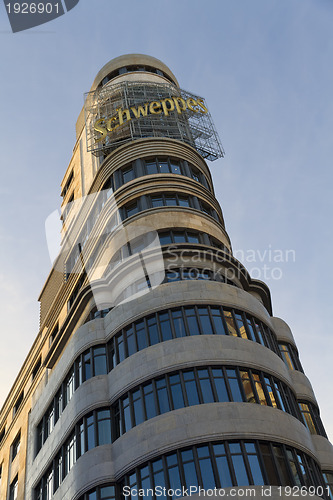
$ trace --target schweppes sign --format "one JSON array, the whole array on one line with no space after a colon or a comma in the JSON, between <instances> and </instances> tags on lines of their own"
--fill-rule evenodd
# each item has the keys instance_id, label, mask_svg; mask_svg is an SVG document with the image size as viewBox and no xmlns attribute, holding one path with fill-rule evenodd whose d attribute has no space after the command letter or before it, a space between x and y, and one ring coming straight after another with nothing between
<instances>
[{"instance_id":1,"label":"schweppes sign","mask_svg":"<svg viewBox=\"0 0 333 500\"><path fill-rule=\"evenodd\" d=\"M205 114L209 112L204 103L204 99L190 97L186 99L182 97L177 96L175 97L170 97L159 100L154 100L141 105L131 106L125 109L121 107L116 108L115 114L109 117L104 117L95 121L93 127L95 134L95 143L97 143L105 141L106 137L110 135L119 127L133 119L140 119L148 116L159 115L169 116L169 114L173 112L179 115L188 110L193 113Z\"/></svg>"},{"instance_id":2,"label":"schweppes sign","mask_svg":"<svg viewBox=\"0 0 333 500\"><path fill-rule=\"evenodd\" d=\"M87 93L84 106L86 130L87 150L97 156L104 152L109 153L122 145L137 139L152 137L165 137L184 142L197 150L205 159L214 160L223 156L223 149L204 99L194 94L166 83L126 80L102 87Z\"/></svg>"}]
</instances>

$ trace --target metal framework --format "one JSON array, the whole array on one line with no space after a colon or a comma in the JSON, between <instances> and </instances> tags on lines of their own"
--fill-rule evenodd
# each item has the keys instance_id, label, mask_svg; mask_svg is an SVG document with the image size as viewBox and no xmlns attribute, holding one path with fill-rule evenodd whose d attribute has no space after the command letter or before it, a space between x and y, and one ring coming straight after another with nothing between
<instances>
[{"instance_id":1,"label":"metal framework","mask_svg":"<svg viewBox=\"0 0 333 500\"><path fill-rule=\"evenodd\" d=\"M209 111L192 110L187 106L179 112L170 105L167 113L160 112L157 114L146 112L146 115L141 114L136 118L131 110L130 120L126 119L126 110L140 106L145 107L148 103L159 102L165 99L181 98L187 103L189 99L195 100L200 99L204 103L203 99L193 94L167 83L157 83L141 82L123 82L107 85L101 89L85 94L85 116L87 140L87 150L98 156L112 151L121 145L136 139L151 137L167 137L185 142L195 148L204 158L212 161L224 156L223 148L215 128ZM106 121L112 117L116 121L119 108L124 117L124 121L107 134L104 140L98 141L101 136L94 128L96 121L102 119Z\"/></svg>"}]
</instances>

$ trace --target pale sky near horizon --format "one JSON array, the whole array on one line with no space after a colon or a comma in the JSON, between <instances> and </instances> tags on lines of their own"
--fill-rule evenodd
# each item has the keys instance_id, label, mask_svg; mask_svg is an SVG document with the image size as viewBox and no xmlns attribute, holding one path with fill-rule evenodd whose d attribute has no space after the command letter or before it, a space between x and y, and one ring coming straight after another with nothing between
<instances>
[{"instance_id":1,"label":"pale sky near horizon","mask_svg":"<svg viewBox=\"0 0 333 500\"><path fill-rule=\"evenodd\" d=\"M75 122L83 104L83 94L88 91L97 72L108 60L125 53L144 53L159 58L168 65L177 77L181 87L205 98L226 152L225 158L209 164L233 248L254 277L264 279L271 290L274 315L281 317L290 325L297 343L305 372L311 381L320 406L322 418L329 436L333 440L333 406L329 367L332 363L333 337L330 316L333 312L332 268L330 264L333 242L332 228L333 86L333 2L329 0L208 0L204 1L190 0L124 0L120 3L112 0L81 0L77 7L60 18L33 30L12 35L3 3L0 7L0 88L1 92L0 149L1 184L0 255L1 259L0 278L0 407L4 401L38 331L39 313L37 298L50 269L43 224L48 215L60 206L60 183L68 165L75 140ZM276 262L278 254L285 262Z\"/></svg>"}]
</instances>

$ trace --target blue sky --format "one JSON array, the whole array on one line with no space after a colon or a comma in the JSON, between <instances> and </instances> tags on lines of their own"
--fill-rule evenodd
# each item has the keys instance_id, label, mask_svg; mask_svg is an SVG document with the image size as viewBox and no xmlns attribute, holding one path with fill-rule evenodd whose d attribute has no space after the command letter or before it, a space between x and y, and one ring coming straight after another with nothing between
<instances>
[{"instance_id":1,"label":"blue sky","mask_svg":"<svg viewBox=\"0 0 333 500\"><path fill-rule=\"evenodd\" d=\"M47 216L60 205L60 182L69 162L75 139L75 122L83 104L83 93L89 90L96 73L108 60L125 53L146 53L159 58L169 66L177 77L181 87L205 97L226 152L225 158L210 164L216 189L234 249L243 252L247 269L269 267L265 280L271 288L274 314L284 319L291 327L298 345L303 366L314 387L327 431L333 440L333 406L329 370L333 349L331 318L332 310L332 217L333 41L332 32L333 4L331 0L205 0L139 0L81 0L78 6L65 16L33 30L16 34L11 33L4 6L0 5L1 116L0 125L1 208L0 229L0 301L2 312L0 319L0 404L3 402L38 331L39 311L37 298L50 269L43 224ZM261 262L259 253L294 250L295 258L287 262ZM256 252L257 262L246 262L250 250Z\"/></svg>"}]
</instances>

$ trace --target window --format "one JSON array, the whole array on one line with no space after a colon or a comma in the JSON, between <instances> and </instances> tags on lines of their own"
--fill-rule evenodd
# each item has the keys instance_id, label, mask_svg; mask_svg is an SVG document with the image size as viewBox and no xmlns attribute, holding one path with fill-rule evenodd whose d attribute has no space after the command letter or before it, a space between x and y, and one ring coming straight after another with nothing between
<instances>
[{"instance_id":1,"label":"window","mask_svg":"<svg viewBox=\"0 0 333 500\"><path fill-rule=\"evenodd\" d=\"M319 410L312 403L308 402L298 402L299 406L302 416L303 422L310 432L312 434L318 434L327 437L326 433L323 426L319 413Z\"/></svg>"},{"instance_id":2,"label":"window","mask_svg":"<svg viewBox=\"0 0 333 500\"><path fill-rule=\"evenodd\" d=\"M132 165L130 165L121 169L122 179L124 184L128 182L129 182L135 178L134 169Z\"/></svg>"},{"instance_id":3,"label":"window","mask_svg":"<svg viewBox=\"0 0 333 500\"><path fill-rule=\"evenodd\" d=\"M3 427L0 432L0 443L1 443L5 435L5 427Z\"/></svg>"},{"instance_id":4,"label":"window","mask_svg":"<svg viewBox=\"0 0 333 500\"><path fill-rule=\"evenodd\" d=\"M68 374L58 390L51 404L37 427L37 453L51 433L67 403L79 386L92 377L106 374L127 357L149 346L176 338L194 335L229 335L242 338L240 328L245 329L249 340L259 342L259 338L249 334L249 321L253 332L253 324L265 332L265 339L271 339L267 347L277 354L278 349L275 337L268 327L255 318L246 314L242 311L207 305L193 306L189 305L160 311L141 318L125 326L106 344L95 345L78 356ZM254 371L243 371L242 375L230 367L228 373L220 369L213 370L213 381L204 377L199 381L192 373L183 374L185 385L191 388L191 393L181 395L175 381L169 392L175 398L174 405L179 406L188 399L188 404L199 404L199 393L193 388L200 384L211 384L215 401L250 401L278 408L300 417L295 398L289 388L273 377ZM155 403L152 390L142 388L149 393L149 404L145 409L147 417L156 413L157 399ZM94 307L92 316L107 314L108 310L98 312ZM211 392L208 388L207 397L211 398ZM319 425L320 419L318 415L317 425ZM181 278L176 272L176 279ZM0 436L4 435L4 428Z\"/></svg>"},{"instance_id":5,"label":"window","mask_svg":"<svg viewBox=\"0 0 333 500\"><path fill-rule=\"evenodd\" d=\"M57 324L54 328L49 338L49 345L51 345L54 341L55 337L56 337L59 330L59 325Z\"/></svg>"},{"instance_id":6,"label":"window","mask_svg":"<svg viewBox=\"0 0 333 500\"><path fill-rule=\"evenodd\" d=\"M74 171L72 170L68 177L67 181L63 189L62 193L62 197L65 197L66 193L67 193L70 186L73 180L74 175Z\"/></svg>"},{"instance_id":7,"label":"window","mask_svg":"<svg viewBox=\"0 0 333 500\"><path fill-rule=\"evenodd\" d=\"M303 370L299 359L298 356L297 350L290 344L285 344L279 343L279 347L281 354L283 360L287 366L290 370L298 370L303 372Z\"/></svg>"},{"instance_id":8,"label":"window","mask_svg":"<svg viewBox=\"0 0 333 500\"><path fill-rule=\"evenodd\" d=\"M40 367L41 367L41 358L40 356L34 367L32 373L32 380L34 380L38 372Z\"/></svg>"},{"instance_id":9,"label":"window","mask_svg":"<svg viewBox=\"0 0 333 500\"><path fill-rule=\"evenodd\" d=\"M21 438L21 434L20 431L14 440L12 444L12 451L11 460L13 461L17 455L19 451L20 447Z\"/></svg>"},{"instance_id":10,"label":"window","mask_svg":"<svg viewBox=\"0 0 333 500\"><path fill-rule=\"evenodd\" d=\"M330 491L329 496L330 500L332 500L333 498L333 472L323 472L323 475L326 486L328 486Z\"/></svg>"},{"instance_id":11,"label":"window","mask_svg":"<svg viewBox=\"0 0 333 500\"><path fill-rule=\"evenodd\" d=\"M18 397L14 406L13 411L13 416L15 416L23 401L24 396L24 392L22 391Z\"/></svg>"},{"instance_id":12,"label":"window","mask_svg":"<svg viewBox=\"0 0 333 500\"><path fill-rule=\"evenodd\" d=\"M17 500L18 486L18 476L16 476L14 480L12 482L10 486L9 495L9 500Z\"/></svg>"},{"instance_id":13,"label":"window","mask_svg":"<svg viewBox=\"0 0 333 500\"><path fill-rule=\"evenodd\" d=\"M128 218L137 213L138 213L139 210L138 201L134 201L124 207L124 212L125 218Z\"/></svg>"}]
</instances>

